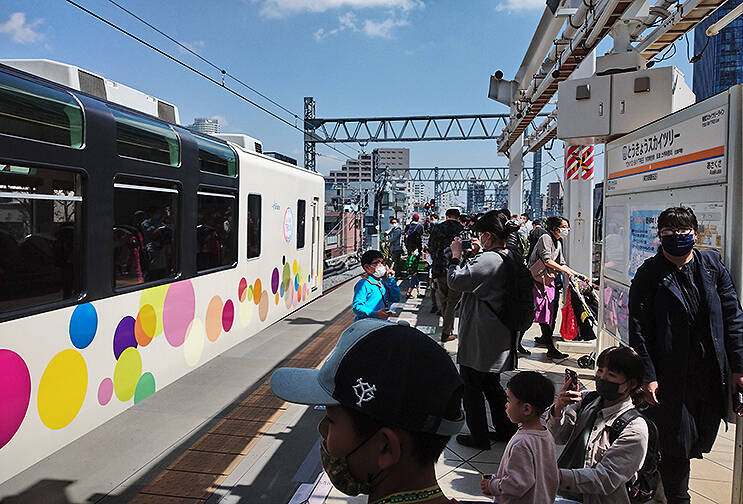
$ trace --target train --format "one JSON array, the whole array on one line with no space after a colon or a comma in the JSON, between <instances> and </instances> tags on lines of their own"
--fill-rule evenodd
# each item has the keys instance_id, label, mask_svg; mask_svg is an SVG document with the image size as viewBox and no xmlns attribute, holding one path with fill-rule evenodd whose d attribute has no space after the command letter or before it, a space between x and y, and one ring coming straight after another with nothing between
<instances>
[{"instance_id":1,"label":"train","mask_svg":"<svg viewBox=\"0 0 743 504\"><path fill-rule=\"evenodd\" d=\"M223 352L322 295L324 181L321 175L262 154L262 143L244 135L206 136L179 125L175 106L78 68L47 61L38 66L5 60L0 66L0 404L0 483L113 418ZM126 106L116 96L143 97L148 108ZM76 87L66 86L59 69L78 78ZM41 77L33 68L53 69Z\"/></svg>"}]
</instances>

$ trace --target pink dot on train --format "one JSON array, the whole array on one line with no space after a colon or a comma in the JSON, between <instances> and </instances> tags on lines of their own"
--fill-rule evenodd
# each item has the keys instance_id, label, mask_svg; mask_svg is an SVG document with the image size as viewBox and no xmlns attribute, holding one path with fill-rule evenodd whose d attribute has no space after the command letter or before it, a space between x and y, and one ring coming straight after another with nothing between
<instances>
[{"instance_id":1,"label":"pink dot on train","mask_svg":"<svg viewBox=\"0 0 743 504\"><path fill-rule=\"evenodd\" d=\"M227 332L231 329L234 319L234 305L232 301L228 299L225 303L223 308L222 315L222 323L224 331Z\"/></svg>"},{"instance_id":2,"label":"pink dot on train","mask_svg":"<svg viewBox=\"0 0 743 504\"><path fill-rule=\"evenodd\" d=\"M0 402L3 406L3 413L0 417L0 448L7 444L19 429L25 417L30 400L31 390L31 383L29 370L24 360L16 353L10 350L2 349L0 353Z\"/></svg>"},{"instance_id":3,"label":"pink dot on train","mask_svg":"<svg viewBox=\"0 0 743 504\"><path fill-rule=\"evenodd\" d=\"M184 280L170 285L165 298L163 314L163 323L165 336L169 344L174 347L179 347L184 343L187 331L190 324L194 317L195 311L195 295L193 286L190 280Z\"/></svg>"},{"instance_id":4,"label":"pink dot on train","mask_svg":"<svg viewBox=\"0 0 743 504\"><path fill-rule=\"evenodd\" d=\"M111 378L106 378L101 381L99 386L97 395L99 404L103 406L107 404L110 400L112 396L113 392L113 382Z\"/></svg>"}]
</instances>

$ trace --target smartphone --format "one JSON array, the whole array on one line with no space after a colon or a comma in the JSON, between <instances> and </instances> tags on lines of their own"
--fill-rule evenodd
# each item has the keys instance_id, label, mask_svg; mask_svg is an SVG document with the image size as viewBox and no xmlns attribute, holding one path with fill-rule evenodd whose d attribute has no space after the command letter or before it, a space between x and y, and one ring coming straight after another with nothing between
<instances>
[{"instance_id":1,"label":"smartphone","mask_svg":"<svg viewBox=\"0 0 743 504\"><path fill-rule=\"evenodd\" d=\"M468 240L462 240L462 250L470 250L472 249L472 245L471 240L467 239Z\"/></svg>"},{"instance_id":2,"label":"smartphone","mask_svg":"<svg viewBox=\"0 0 743 504\"><path fill-rule=\"evenodd\" d=\"M494 476L493 474L482 474L482 479L487 480L492 480Z\"/></svg>"},{"instance_id":3,"label":"smartphone","mask_svg":"<svg viewBox=\"0 0 743 504\"><path fill-rule=\"evenodd\" d=\"M573 369L565 368L565 383L571 382L570 390L579 391L579 382L577 373Z\"/></svg>"}]
</instances>

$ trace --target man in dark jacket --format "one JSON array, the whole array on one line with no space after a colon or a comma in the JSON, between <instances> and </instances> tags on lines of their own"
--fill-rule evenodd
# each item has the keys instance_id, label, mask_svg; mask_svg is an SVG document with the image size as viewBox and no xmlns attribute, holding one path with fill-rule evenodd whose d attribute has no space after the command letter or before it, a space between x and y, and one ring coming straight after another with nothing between
<instances>
[{"instance_id":1,"label":"man in dark jacket","mask_svg":"<svg viewBox=\"0 0 743 504\"><path fill-rule=\"evenodd\" d=\"M403 233L397 219L394 217L390 219L390 229L386 231L389 241L390 257L395 274L399 277L400 271L400 262L403 251L402 238Z\"/></svg>"},{"instance_id":2,"label":"man in dark jacket","mask_svg":"<svg viewBox=\"0 0 743 504\"><path fill-rule=\"evenodd\" d=\"M438 224L433 228L429 237L428 248L432 258L431 272L437 287L438 303L443 319L441 340L445 342L454 339L453 330L455 311L456 305L461 295L459 291L450 288L447 284L447 267L449 259L445 255L444 251L452 242L455 236L459 236L463 229L463 225L459 222L460 212L455 208L450 208L445 212L446 220Z\"/></svg>"},{"instance_id":3,"label":"man in dark jacket","mask_svg":"<svg viewBox=\"0 0 743 504\"><path fill-rule=\"evenodd\" d=\"M657 219L662 248L656 255L646 260L638 270L632 282L629 298L629 342L644 361L646 382L643 388L647 402L652 406L647 413L656 423L660 437L661 460L660 471L667 502L671 504L691 502L688 490L691 458L700 458L711 450L716 437L721 419L726 418L729 396L729 382L743 390L743 313L731 278L717 251L693 249L699 225L692 209L674 206L663 211Z\"/></svg>"},{"instance_id":4,"label":"man in dark jacket","mask_svg":"<svg viewBox=\"0 0 743 504\"><path fill-rule=\"evenodd\" d=\"M406 226L405 233L405 243L408 254L412 254L416 250L422 251L422 238L424 231L423 225L419 221L419 214L413 214L411 222Z\"/></svg>"}]
</instances>

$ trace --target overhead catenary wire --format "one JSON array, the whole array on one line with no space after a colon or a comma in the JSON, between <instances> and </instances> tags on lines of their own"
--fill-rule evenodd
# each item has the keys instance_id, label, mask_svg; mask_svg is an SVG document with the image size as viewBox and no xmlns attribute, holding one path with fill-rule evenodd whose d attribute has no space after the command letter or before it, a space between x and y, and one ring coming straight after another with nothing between
<instances>
[{"instance_id":1,"label":"overhead catenary wire","mask_svg":"<svg viewBox=\"0 0 743 504\"><path fill-rule=\"evenodd\" d=\"M65 1L123 34L131 38L152 50L189 70L203 78L220 87L290 127L304 134L304 130L253 100L201 71L167 52L159 48L110 21L79 4L73 0L65 0ZM349 159L352 159L349 155L330 145L323 144Z\"/></svg>"}]
</instances>

